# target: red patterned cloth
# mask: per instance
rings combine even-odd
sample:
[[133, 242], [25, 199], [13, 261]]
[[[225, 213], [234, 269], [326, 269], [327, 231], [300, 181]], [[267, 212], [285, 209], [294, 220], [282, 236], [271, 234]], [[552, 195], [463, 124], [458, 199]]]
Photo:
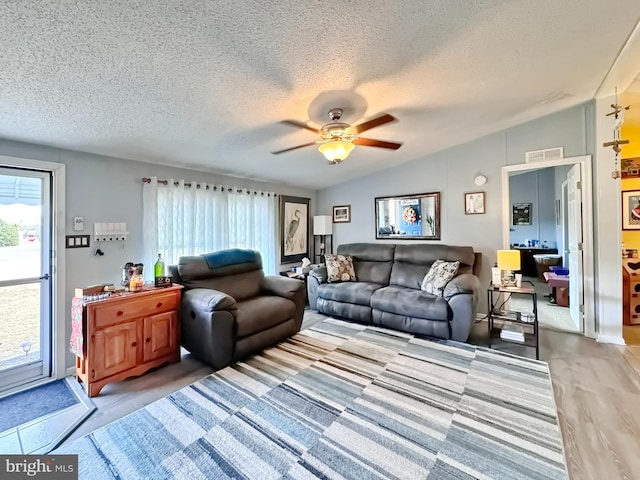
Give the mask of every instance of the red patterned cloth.
[[71, 324], [70, 351], [76, 355], [76, 356], [83, 357], [83, 298], [77, 297], [72, 298], [71, 319]]

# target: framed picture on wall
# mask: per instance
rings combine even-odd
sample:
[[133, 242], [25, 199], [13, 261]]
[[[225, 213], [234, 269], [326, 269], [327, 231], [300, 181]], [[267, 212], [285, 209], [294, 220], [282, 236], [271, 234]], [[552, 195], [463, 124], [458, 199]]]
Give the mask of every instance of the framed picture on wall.
[[333, 223], [347, 223], [351, 222], [351, 205], [343, 205], [341, 206], [333, 206]]
[[281, 263], [292, 263], [301, 261], [305, 257], [310, 257], [309, 232], [310, 198], [306, 198], [280, 195], [279, 224]]
[[512, 225], [516, 226], [521, 225], [532, 225], [532, 203], [514, 203], [512, 207]]
[[640, 190], [634, 190], [630, 191], [622, 191], [622, 224], [623, 230], [640, 230]]
[[467, 215], [482, 214], [486, 214], [485, 205], [485, 192], [470, 192], [464, 194], [464, 198], [465, 214]]

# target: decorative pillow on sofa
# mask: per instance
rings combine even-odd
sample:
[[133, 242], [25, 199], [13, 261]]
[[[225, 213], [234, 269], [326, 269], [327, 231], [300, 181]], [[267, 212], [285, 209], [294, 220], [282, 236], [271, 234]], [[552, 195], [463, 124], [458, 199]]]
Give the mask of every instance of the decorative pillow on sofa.
[[352, 257], [343, 255], [326, 254], [325, 259], [327, 271], [327, 280], [329, 283], [347, 281], [356, 281], [356, 277]]
[[430, 269], [422, 281], [421, 286], [421, 290], [425, 291], [432, 294], [441, 296], [447, 283], [454, 278], [458, 270], [460, 263], [459, 261], [452, 262], [448, 262], [441, 260], [436, 260], [432, 265]]

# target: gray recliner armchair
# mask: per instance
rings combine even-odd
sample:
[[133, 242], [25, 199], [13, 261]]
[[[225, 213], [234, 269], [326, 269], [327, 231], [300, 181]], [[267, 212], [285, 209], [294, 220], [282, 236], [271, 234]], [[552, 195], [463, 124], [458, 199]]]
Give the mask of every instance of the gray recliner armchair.
[[217, 369], [223, 368], [242, 358], [276, 343], [298, 332], [301, 327], [305, 303], [304, 283], [299, 280], [278, 276], [264, 276], [260, 253], [252, 250], [230, 249], [201, 255], [180, 257], [178, 265], [169, 267], [175, 282], [184, 285], [181, 306], [181, 342], [195, 357]]

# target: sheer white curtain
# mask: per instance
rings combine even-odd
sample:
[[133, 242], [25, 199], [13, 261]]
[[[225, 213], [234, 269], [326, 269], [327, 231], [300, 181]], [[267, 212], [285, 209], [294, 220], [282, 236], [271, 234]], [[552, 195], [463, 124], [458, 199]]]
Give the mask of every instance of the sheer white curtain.
[[[157, 177], [152, 177], [150, 182], [143, 185], [144, 220], [143, 225], [145, 265], [153, 265], [159, 252], [168, 264], [176, 264], [180, 256], [205, 253], [227, 248], [251, 248], [261, 252], [265, 273], [276, 274], [276, 202], [274, 193], [208, 184], [192, 181], [190, 187], [185, 186], [185, 181], [169, 179], [167, 185], [158, 184]], [[146, 268], [144, 272], [152, 272], [152, 268]]]

